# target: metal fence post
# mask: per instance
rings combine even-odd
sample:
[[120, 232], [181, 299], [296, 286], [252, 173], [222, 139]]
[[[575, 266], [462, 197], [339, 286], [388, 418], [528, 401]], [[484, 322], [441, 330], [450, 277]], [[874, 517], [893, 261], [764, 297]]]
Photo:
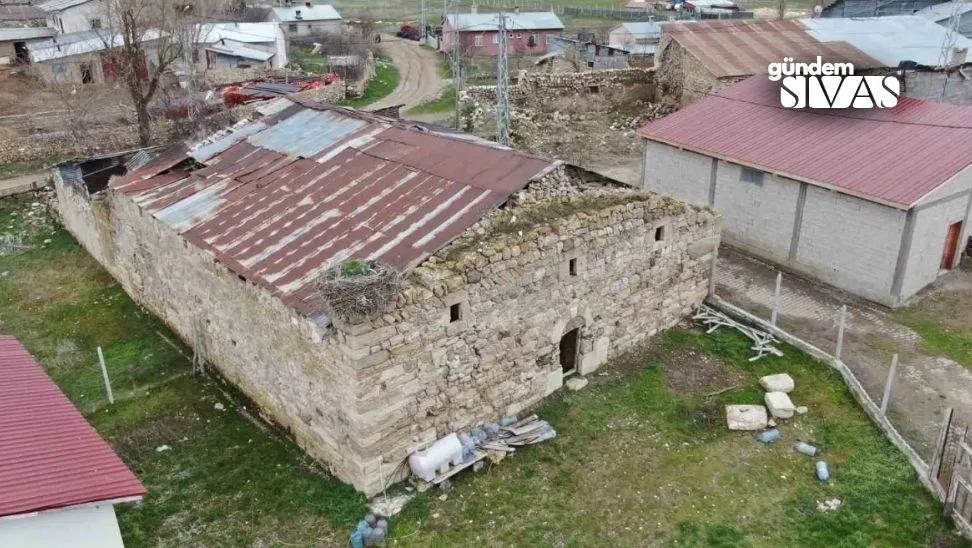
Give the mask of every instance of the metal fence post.
[[97, 346], [97, 352], [100, 366], [107, 394], [108, 399], [110, 404], [113, 404], [114, 402], [113, 394], [107, 370], [102, 350], [100, 346]]
[[776, 327], [778, 314], [781, 289], [782, 276], [782, 272], [778, 272], [776, 279], [773, 301], [773, 305], [771, 313], [770, 324]]
[[847, 306], [843, 304], [840, 310], [837, 342], [834, 356], [836, 361], [840, 361], [841, 357], [847, 313]]
[[887, 377], [880, 409], [882, 415], [886, 415], [886, 411], [888, 406], [898, 364], [898, 360], [899, 358], [897, 352], [893, 356], [891, 366]]
[[712, 254], [709, 277], [708, 293], [708, 297], [714, 297], [716, 284], [715, 280], [717, 267], [718, 247], [714, 247], [711, 254]]

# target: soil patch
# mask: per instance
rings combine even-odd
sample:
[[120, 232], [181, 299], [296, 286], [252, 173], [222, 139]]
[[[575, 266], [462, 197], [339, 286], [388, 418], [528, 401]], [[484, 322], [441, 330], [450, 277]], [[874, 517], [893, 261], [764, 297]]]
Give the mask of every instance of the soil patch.
[[721, 360], [689, 347], [679, 347], [666, 356], [659, 364], [664, 373], [664, 384], [667, 389], [677, 394], [695, 394], [701, 392], [709, 392], [730, 387], [741, 382], [739, 375], [735, 373]]

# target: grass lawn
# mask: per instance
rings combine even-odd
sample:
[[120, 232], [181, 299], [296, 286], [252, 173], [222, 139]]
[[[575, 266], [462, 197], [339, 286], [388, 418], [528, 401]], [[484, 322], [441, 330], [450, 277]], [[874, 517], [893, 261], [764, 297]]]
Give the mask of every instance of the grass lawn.
[[357, 108], [365, 107], [378, 101], [384, 98], [390, 94], [397, 88], [400, 78], [399, 70], [390, 60], [383, 58], [378, 58], [376, 61], [376, 73], [366, 87], [361, 97], [349, 99], [341, 103], [342, 105]]
[[[562, 392], [538, 411], [559, 430], [557, 439], [519, 452], [484, 473], [459, 475], [444, 501], [437, 490], [419, 495], [392, 524], [390, 545], [412, 546], [969, 546], [952, 536], [938, 504], [922, 490], [905, 460], [872, 426], [833, 370], [785, 346], [786, 356], [749, 363], [748, 341], [730, 331], [706, 336], [684, 328], [657, 337], [652, 346], [612, 360], [582, 392]], [[186, 349], [162, 339], [177, 340], [156, 318], [137, 307], [65, 231], [33, 219], [29, 198], [0, 199], [0, 233], [19, 233], [33, 249], [0, 257], [0, 328], [19, 336], [148, 487], [149, 495], [140, 506], [120, 506], [119, 519], [127, 546], [344, 546], [355, 521], [365, 512], [365, 499], [309, 462], [291, 443], [247, 420], [210, 378], [190, 375]], [[749, 433], [726, 432], [720, 410], [725, 403], [755, 403], [763, 399], [755, 381], [760, 375], [786, 371], [797, 379], [793, 399], [811, 410], [783, 426], [783, 441], [765, 447]], [[832, 483], [823, 486], [814, 478], [813, 461], [788, 449], [797, 438], [818, 443], [831, 467]], [[119, 402], [105, 406], [94, 353], [102, 345]], [[835, 512], [819, 513], [816, 502], [835, 497], [844, 502]], [[740, 387], [713, 398], [703, 395], [730, 386]]]
[[450, 83], [443, 91], [439, 98], [416, 106], [408, 110], [408, 114], [430, 114], [450, 112], [455, 110], [456, 106], [456, 86]]
[[923, 345], [927, 351], [944, 355], [965, 366], [972, 368], [972, 305], [971, 292], [967, 290], [952, 290], [933, 294], [923, 298], [918, 303], [894, 311], [896, 319], [916, 332], [921, 336]]
[[320, 54], [315, 54], [308, 50], [298, 52], [294, 61], [304, 71], [316, 74], [322, 74], [325, 70], [326, 65], [324, 57]]

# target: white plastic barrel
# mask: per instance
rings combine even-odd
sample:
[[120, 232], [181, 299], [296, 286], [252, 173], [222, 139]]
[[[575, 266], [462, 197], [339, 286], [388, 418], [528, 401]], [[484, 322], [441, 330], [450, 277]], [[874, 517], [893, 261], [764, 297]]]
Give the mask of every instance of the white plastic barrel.
[[448, 464], [458, 465], [462, 463], [462, 446], [456, 434], [452, 433], [438, 440], [425, 450], [418, 451], [409, 456], [409, 464], [412, 471], [415, 475], [425, 481], [433, 481], [436, 471], [441, 469]]

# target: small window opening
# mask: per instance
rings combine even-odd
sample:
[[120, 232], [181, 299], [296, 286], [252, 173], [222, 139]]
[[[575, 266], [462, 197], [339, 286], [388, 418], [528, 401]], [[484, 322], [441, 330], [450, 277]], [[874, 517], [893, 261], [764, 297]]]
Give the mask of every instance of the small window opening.
[[763, 183], [763, 172], [756, 170], [744, 167], [742, 167], [740, 177], [741, 181], [754, 184], [760, 187]]
[[654, 239], [657, 243], [659, 241], [663, 241], [664, 237], [664, 226], [660, 226], [655, 229], [654, 238]]
[[457, 303], [450, 306], [450, 322], [456, 322], [462, 319], [462, 309], [460, 303]]
[[577, 276], [577, 260], [578, 259], [574, 258], [568, 261], [569, 273], [570, 276]]
[[599, 93], [599, 86], [595, 85], [591, 85], [593, 86], [589, 86], [589, 91], [590, 93], [595, 94]]

